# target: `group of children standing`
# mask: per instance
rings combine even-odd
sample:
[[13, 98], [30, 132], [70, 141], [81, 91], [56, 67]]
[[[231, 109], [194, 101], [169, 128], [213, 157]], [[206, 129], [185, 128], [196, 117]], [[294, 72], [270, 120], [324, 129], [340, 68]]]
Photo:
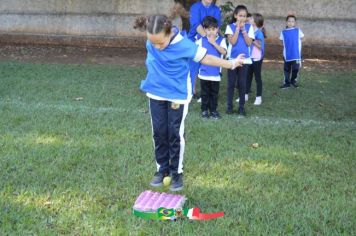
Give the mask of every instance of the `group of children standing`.
[[[191, 9], [191, 29], [188, 35], [181, 32], [177, 27], [173, 26], [171, 21], [166, 15], [155, 15], [148, 17], [141, 17], [136, 19], [134, 28], [146, 30], [147, 40], [146, 44], [147, 52], [146, 64], [147, 70], [147, 76], [142, 82], [140, 87], [149, 99], [149, 105], [153, 135], [156, 166], [156, 171], [150, 183], [153, 187], [161, 186], [165, 177], [171, 176], [172, 180], [170, 187], [170, 191], [180, 191], [183, 187], [183, 161], [185, 145], [184, 132], [184, 121], [188, 112], [188, 106], [193, 96], [194, 86], [196, 77], [200, 78], [202, 100], [201, 109], [203, 118], [221, 119], [217, 109], [218, 104], [219, 84], [221, 77], [221, 68], [226, 68], [228, 72], [227, 105], [227, 114], [233, 114], [233, 98], [235, 87], [239, 90], [238, 111], [239, 115], [246, 115], [244, 105], [250, 91], [252, 78], [255, 77], [257, 88], [257, 95], [254, 104], [259, 106], [262, 102], [262, 86], [261, 71], [264, 54], [264, 41], [263, 18], [261, 14], [252, 14], [248, 20], [248, 9], [242, 5], [237, 6], [233, 14], [232, 21], [227, 27], [225, 33], [227, 37], [228, 47], [224, 37], [220, 36], [218, 32], [221, 25], [221, 16], [219, 8], [210, 0], [202, 0], [194, 4]], [[300, 57], [300, 47], [290, 47], [296, 41], [295, 34], [300, 38], [304, 35], [288, 21], [291, 17], [295, 20], [295, 16], [287, 16], [287, 29], [281, 33], [281, 39], [284, 43], [284, 54], [285, 64], [284, 68], [285, 80], [283, 88], [291, 85], [298, 86], [296, 80]], [[293, 75], [289, 81], [290, 71]]]
[[[194, 14], [190, 16], [190, 20], [192, 28], [189, 33], [189, 38], [194, 41], [199, 45], [207, 49], [207, 54], [229, 59], [234, 59], [237, 55], [244, 54], [245, 58], [244, 65], [233, 70], [227, 70], [227, 105], [226, 114], [234, 114], [233, 106], [235, 87], [238, 91], [239, 96], [236, 100], [238, 104], [237, 114], [245, 116], [246, 112], [244, 106], [249, 97], [252, 81], [254, 76], [256, 83], [256, 97], [253, 104], [258, 106], [262, 104], [262, 88], [263, 86], [261, 72], [265, 49], [265, 44], [266, 32], [264, 26], [264, 19], [262, 15], [258, 13], [250, 14], [244, 5], [238, 5], [234, 10], [231, 22], [227, 25], [225, 33], [226, 41], [218, 32], [221, 25], [220, 14], [217, 14], [218, 8], [212, 3], [206, 6], [212, 1], [204, 0], [193, 5], [192, 7]], [[297, 77], [301, 60], [301, 40], [304, 36], [301, 30], [295, 27], [296, 19], [295, 15], [288, 15], [286, 20], [287, 24], [286, 29], [281, 32], [280, 40], [283, 42], [284, 49], [283, 53], [284, 63], [284, 83], [281, 88], [287, 88], [291, 85], [298, 88]], [[218, 103], [219, 83], [221, 79], [221, 69], [208, 66], [201, 66], [198, 75], [201, 87], [201, 116], [204, 118], [220, 119], [221, 117], [217, 109]], [[199, 7], [203, 13], [197, 14], [195, 10]], [[201, 25], [197, 24], [200, 17]]]
[[[227, 41], [218, 33], [221, 24], [221, 20], [209, 15], [203, 18], [201, 25], [205, 35], [201, 35], [196, 31], [195, 39], [197, 44], [207, 49], [207, 53], [221, 58], [225, 57], [230, 60], [235, 59], [238, 55], [242, 54], [246, 57], [243, 66], [232, 70], [228, 68], [227, 97], [227, 105], [226, 114], [233, 114], [233, 99], [236, 87], [239, 91], [238, 108], [238, 114], [242, 115], [246, 115], [244, 105], [249, 93], [254, 74], [257, 86], [257, 93], [255, 105], [260, 105], [262, 102], [262, 86], [261, 71], [264, 53], [264, 43], [265, 33], [263, 27], [263, 19], [262, 15], [257, 13], [249, 16], [247, 7], [240, 5], [235, 8], [231, 22], [227, 27], [225, 33]], [[221, 69], [208, 66], [200, 66], [198, 76], [201, 82], [201, 116], [204, 118], [220, 119], [221, 117], [217, 109], [218, 103], [219, 83], [221, 79]], [[191, 16], [191, 19], [196, 18], [202, 14]], [[204, 1], [195, 4], [203, 5]]]

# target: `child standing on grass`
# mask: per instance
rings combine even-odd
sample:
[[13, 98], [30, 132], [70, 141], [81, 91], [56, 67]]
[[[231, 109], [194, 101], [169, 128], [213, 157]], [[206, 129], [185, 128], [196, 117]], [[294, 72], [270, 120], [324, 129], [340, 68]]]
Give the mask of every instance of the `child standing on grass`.
[[[218, 22], [218, 26], [221, 27], [221, 12], [219, 7], [215, 3], [215, 1], [211, 0], [200, 0], [193, 4], [190, 9], [190, 29], [188, 33], [188, 38], [193, 42], [194, 42], [204, 36], [206, 36], [206, 33], [202, 25], [203, 19], [207, 16], [213, 16]], [[195, 78], [198, 74], [200, 64], [192, 62], [190, 66], [190, 72]], [[198, 99], [198, 102], [202, 100], [198, 97], [200, 97], [197, 93], [195, 83], [194, 88], [194, 98]]]
[[[219, 89], [221, 77], [221, 67], [217, 67], [206, 65], [201, 65], [198, 76], [200, 80], [201, 88], [201, 110], [202, 112], [201, 117], [206, 118], [220, 119], [221, 117], [217, 110], [218, 102]], [[225, 39], [218, 34], [219, 29], [218, 20], [211, 16], [208, 16], [204, 18], [202, 25], [207, 35], [199, 39], [196, 43], [200, 46], [207, 49], [207, 55], [213, 55], [217, 57], [223, 58], [226, 53], [227, 48], [226, 44]]]
[[192, 84], [194, 83], [189, 73], [189, 69], [190, 59], [203, 64], [233, 69], [243, 64], [243, 55], [238, 56], [235, 60], [229, 61], [206, 54], [206, 49], [198, 46], [187, 38], [182, 36], [177, 27], [172, 26], [171, 21], [164, 15], [154, 15], [149, 17], [140, 17], [135, 20], [134, 28], [142, 29], [146, 30], [147, 38], [146, 46], [147, 50], [147, 56], [146, 60], [147, 74], [146, 79], [142, 81], [140, 89], [146, 94], [149, 99], [149, 105], [153, 135], [156, 165], [156, 172], [150, 184], [153, 187], [162, 186], [163, 178], [168, 175], [172, 175], [171, 191], [180, 191], [183, 187], [183, 158], [185, 146], [184, 131], [184, 121], [188, 111], [188, 105], [192, 97]]
[[296, 16], [292, 15], [288, 15], [286, 19], [287, 24], [286, 29], [283, 30], [280, 35], [280, 39], [283, 43], [284, 73], [284, 84], [280, 88], [284, 89], [289, 88], [291, 83], [295, 88], [299, 87], [297, 82], [297, 78], [301, 62], [301, 56], [302, 40], [304, 36], [303, 32], [298, 28], [295, 27], [297, 21]]
[[246, 94], [247, 97], [251, 89], [251, 87], [253, 76], [255, 77], [256, 85], [257, 89], [256, 93], [256, 97], [254, 105], [261, 105], [262, 101], [262, 83], [261, 72], [264, 54], [264, 48], [266, 35], [264, 27], [264, 20], [262, 14], [256, 13], [252, 15], [250, 22], [252, 25], [254, 30], [255, 38], [252, 43], [251, 48], [251, 55], [252, 63], [249, 67], [248, 72]]
[[227, 56], [231, 59], [235, 59], [239, 54], [245, 54], [245, 61], [243, 66], [233, 70], [228, 70], [227, 100], [227, 107], [226, 114], [233, 114], [233, 100], [234, 90], [236, 86], [236, 80], [237, 80], [239, 95], [239, 103], [238, 114], [242, 115], [246, 115], [244, 107], [245, 101], [246, 88], [246, 84], [248, 68], [248, 64], [252, 64], [250, 56], [250, 46], [252, 43], [252, 41], [255, 37], [253, 28], [250, 23], [246, 23], [248, 13], [247, 8], [243, 5], [238, 5], [235, 9], [233, 15], [232, 22], [227, 26], [225, 34], [227, 35], [229, 46], [228, 52], [231, 54]]

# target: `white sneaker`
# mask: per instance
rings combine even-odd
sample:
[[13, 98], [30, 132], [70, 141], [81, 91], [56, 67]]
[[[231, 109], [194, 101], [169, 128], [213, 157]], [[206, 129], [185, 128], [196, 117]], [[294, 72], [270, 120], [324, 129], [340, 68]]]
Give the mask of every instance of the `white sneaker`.
[[200, 102], [202, 101], [200, 97], [197, 101], [198, 103], [202, 103]]
[[254, 104], [255, 105], [261, 105], [262, 101], [262, 100], [261, 96], [257, 96], [259, 97], [256, 97]]
[[[245, 102], [249, 101], [248, 100], [248, 94], [245, 94]], [[235, 100], [237, 101], [236, 102], [238, 103], [239, 102], [239, 98]]]

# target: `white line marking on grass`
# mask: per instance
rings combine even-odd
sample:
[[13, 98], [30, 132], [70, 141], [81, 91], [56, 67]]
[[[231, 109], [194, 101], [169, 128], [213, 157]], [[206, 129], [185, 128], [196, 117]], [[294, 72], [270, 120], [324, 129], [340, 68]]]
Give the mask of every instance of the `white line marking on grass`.
[[274, 117], [260, 117], [254, 116], [256, 117], [249, 117], [249, 119], [257, 123], [261, 123], [276, 124], [276, 125], [281, 124], [299, 124], [308, 126], [309, 125], [316, 125], [320, 126], [331, 125], [340, 125], [340, 124], [348, 126], [356, 126], [355, 122], [351, 121], [324, 121], [301, 119], [276, 118]]
[[87, 111], [99, 113], [112, 112], [124, 112], [133, 111], [130, 109], [119, 108], [109, 107], [97, 107], [81, 105], [61, 104], [48, 104], [37, 102], [39, 103], [26, 103], [18, 101], [0, 101], [1, 106], [2, 105], [11, 105], [28, 109], [54, 109], [62, 111]]
[[[142, 108], [133, 110], [129, 108], [105, 107], [97, 107], [81, 105], [61, 104], [47, 104], [38, 102], [36, 103], [26, 103], [19, 101], [4, 101], [0, 100], [0, 106], [9, 105], [15, 106], [23, 108], [30, 110], [37, 109], [54, 109], [62, 111], [81, 111], [95, 113], [117, 112], [120, 113], [140, 113], [140, 114], [148, 112], [148, 108]], [[321, 127], [337, 125], [342, 125], [347, 127], [356, 128], [355, 122], [351, 121], [322, 121], [309, 119], [290, 119], [286, 118], [266, 117], [250, 116], [244, 119], [247, 121], [251, 121], [258, 124], [262, 124], [283, 125], [283, 124], [292, 125], [314, 126]]]

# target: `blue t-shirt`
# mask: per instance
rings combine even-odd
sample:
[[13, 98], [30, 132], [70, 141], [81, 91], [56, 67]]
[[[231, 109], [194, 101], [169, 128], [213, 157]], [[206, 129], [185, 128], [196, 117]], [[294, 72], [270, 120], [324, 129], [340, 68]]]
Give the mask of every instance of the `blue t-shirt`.
[[197, 45], [179, 33], [175, 37], [165, 49], [161, 50], [155, 48], [148, 39], [146, 43], [147, 53], [146, 63], [147, 71], [146, 79], [141, 82], [141, 90], [154, 96], [169, 100], [188, 100], [191, 93], [191, 85], [190, 83], [191, 79], [189, 75], [189, 65], [192, 60], [200, 61], [205, 55], [206, 50], [198, 47]]
[[204, 4], [200, 1], [192, 5], [190, 9], [190, 30], [188, 34], [188, 38], [192, 41], [194, 42], [195, 40], [200, 38], [201, 36], [196, 30], [199, 25], [202, 24], [203, 19], [207, 16], [211, 16], [217, 19], [219, 27], [221, 26], [221, 12], [219, 8], [214, 4], [213, 3], [207, 7], [203, 5]]

